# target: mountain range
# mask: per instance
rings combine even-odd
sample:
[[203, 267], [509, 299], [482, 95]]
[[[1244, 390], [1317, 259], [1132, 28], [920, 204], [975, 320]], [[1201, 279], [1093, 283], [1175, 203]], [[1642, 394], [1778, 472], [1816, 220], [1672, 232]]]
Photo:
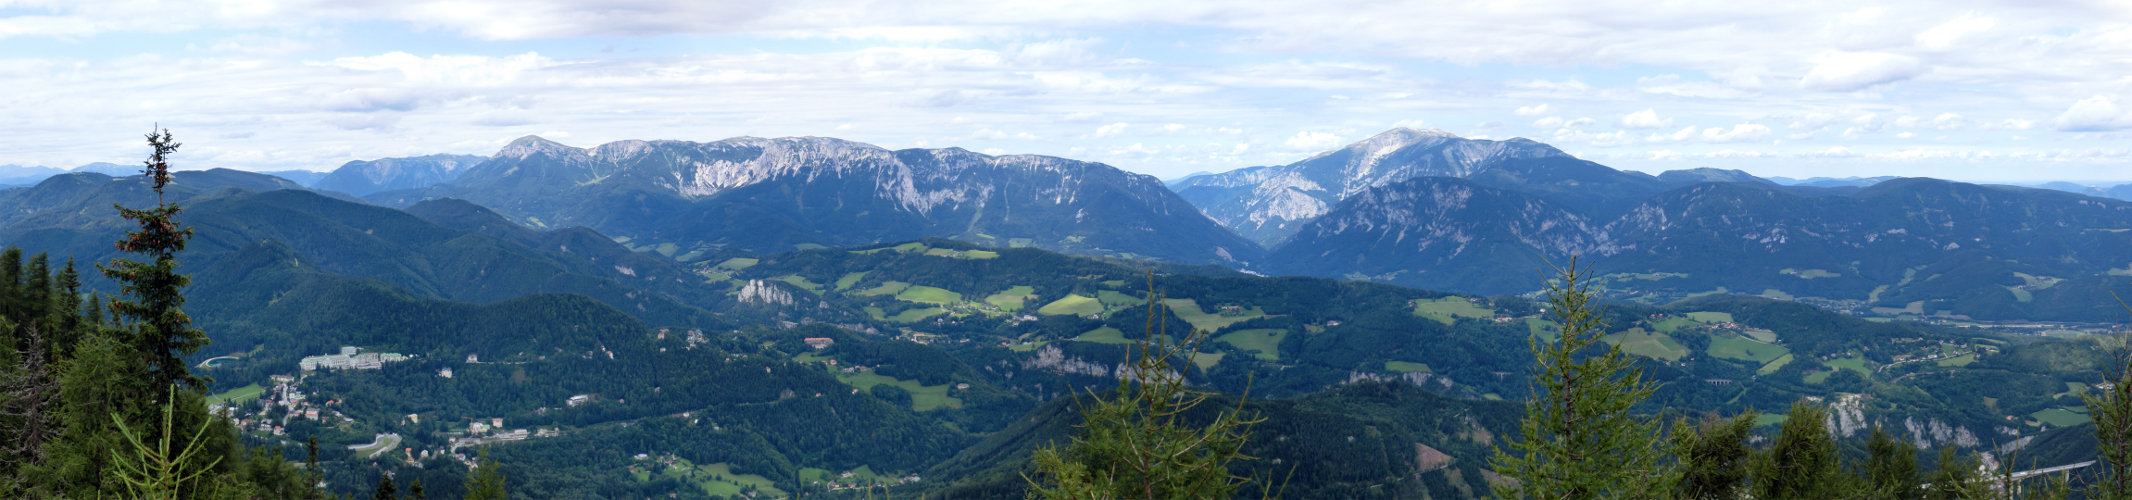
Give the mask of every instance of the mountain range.
[[[889, 151], [831, 139], [799, 138], [569, 148], [529, 138], [440, 185], [356, 197], [267, 175], [223, 169], [178, 172], [167, 190], [195, 235], [179, 259], [193, 280], [185, 308], [214, 342], [191, 360], [224, 398], [273, 385], [272, 375], [305, 374], [296, 386], [341, 419], [286, 419], [287, 429], [245, 432], [261, 445], [318, 439], [333, 491], [358, 495], [384, 475], [458, 485], [465, 469], [446, 454], [479, 418], [553, 434], [488, 444], [519, 493], [533, 498], [706, 496], [741, 491], [829, 493], [827, 483], [890, 485], [899, 496], [1022, 497], [1030, 451], [1072, 435], [1077, 391], [1116, 383], [1129, 341], [1200, 329], [1209, 340], [1176, 363], [1193, 384], [1221, 394], [1212, 403], [1264, 416], [1236, 473], [1294, 471], [1288, 492], [1302, 498], [1385, 496], [1484, 498], [1490, 451], [1511, 436], [1531, 365], [1526, 343], [1559, 329], [1529, 298], [1414, 289], [1412, 278], [1445, 279], [1446, 288], [1530, 290], [1520, 271], [1573, 252], [1593, 256], [1612, 291], [1772, 280], [1795, 294], [1877, 294], [1884, 303], [1920, 302], [1918, 318], [1981, 299], [1943, 291], [1983, 290], [2014, 304], [2094, 304], [2071, 275], [2126, 248], [2123, 203], [2052, 191], [1901, 178], [1858, 189], [1780, 186], [1721, 169], [1640, 175], [1565, 156], [1496, 159], [1463, 176], [1416, 176], [1360, 189], [1335, 203], [1274, 250], [1242, 259], [1132, 260], [1111, 248], [1079, 247], [1077, 256], [1007, 241], [1003, 228], [1050, 228], [1059, 240], [1140, 237], [1143, 248], [1220, 253], [1164, 231], [1118, 231], [1137, 216], [1175, 232], [1193, 222], [1243, 248], [1258, 248], [1191, 208], [1152, 209], [1183, 202], [1153, 179], [1067, 159], [985, 156], [954, 149]], [[2097, 342], [1862, 319], [1794, 302], [1718, 294], [1653, 305], [1619, 302], [1604, 312], [1606, 340], [1632, 354], [1660, 389], [1643, 411], [1657, 418], [1778, 408], [1805, 397], [1844, 402], [1834, 432], [1850, 446], [1868, 422], [1883, 422], [1914, 446], [1981, 450], [2001, 435], [2054, 465], [2094, 459], [2077, 399], [2093, 369]], [[153, 201], [146, 179], [76, 172], [0, 192], [0, 243], [74, 259], [87, 288], [108, 294], [114, 287], [87, 266], [119, 256], [111, 244], [129, 227], [112, 206]], [[586, 226], [666, 210], [703, 217], [759, 210], [788, 217], [760, 227], [784, 234], [679, 233], [689, 225], [651, 225], [633, 238]], [[297, 360], [344, 347], [411, 355], [377, 369], [298, 372]], [[905, 199], [953, 200], [891, 218], [921, 229], [872, 228], [834, 249], [784, 241], [834, 242], [870, 211], [903, 209]], [[384, 433], [402, 438], [398, 453], [355, 450]], [[711, 183], [692, 196], [659, 187], [695, 178]], [[233, 402], [242, 415], [273, 417], [265, 401]], [[1349, 277], [1255, 276], [1238, 269]], [[976, 196], [1052, 194], [1057, 202]], [[715, 236], [735, 243], [682, 247]], [[661, 231], [702, 236], [661, 241]]]
[[[1612, 281], [1607, 290], [1624, 299], [1666, 301], [1718, 291], [1800, 299], [1860, 314], [2111, 322], [2120, 314], [2106, 298], [2132, 265], [2113, 251], [2128, 245], [2126, 203], [2088, 193], [2084, 196], [2051, 190], [1903, 178], [1764, 179], [1742, 171], [1702, 168], [1648, 174], [1611, 168], [1526, 139], [1470, 140], [1440, 131], [1399, 128], [1288, 165], [1196, 174], [1167, 183], [1098, 163], [1031, 155], [990, 156], [955, 148], [891, 150], [832, 138], [736, 138], [713, 142], [623, 141], [579, 149], [529, 135], [488, 157], [442, 155], [349, 162], [310, 185], [319, 196], [358, 196], [391, 208], [454, 200], [494, 216], [483, 225], [554, 229], [582, 226], [627, 249], [697, 266], [733, 251], [757, 253], [944, 237], [990, 246], [1042, 248], [1086, 255], [1227, 266], [1252, 272], [1370, 280], [1415, 287], [1495, 294], [1525, 293], [1540, 287], [1538, 269], [1578, 254]], [[237, 182], [251, 189], [270, 189], [257, 178]], [[48, 203], [34, 195], [14, 203]]]
[[1280, 167], [1255, 167], [1182, 179], [1171, 185], [1179, 194], [1237, 233], [1269, 247], [1276, 246], [1312, 219], [1326, 213], [1336, 203], [1366, 189], [1416, 177], [1468, 177], [1503, 161], [1569, 156], [1554, 148], [1531, 140], [1515, 139], [1506, 141], [1468, 140], [1441, 131], [1412, 129], [1400, 127], [1333, 151], [1323, 152], [1301, 161]]
[[530, 136], [515, 141], [452, 181], [419, 189], [377, 192], [366, 198], [390, 206], [406, 206], [423, 200], [450, 197], [472, 201], [534, 228], [589, 227], [631, 246], [688, 261], [729, 248], [763, 252], [830, 246], [850, 246], [931, 236], [949, 237], [1007, 247], [1037, 247], [1077, 253], [1181, 262], [1242, 264], [1257, 260], [1264, 251], [1208, 218], [1154, 178], [1101, 164], [1034, 155], [989, 156], [957, 148], [890, 150], [863, 143], [816, 137], [768, 139], [745, 137], [705, 143], [678, 141], [623, 141], [579, 149]]

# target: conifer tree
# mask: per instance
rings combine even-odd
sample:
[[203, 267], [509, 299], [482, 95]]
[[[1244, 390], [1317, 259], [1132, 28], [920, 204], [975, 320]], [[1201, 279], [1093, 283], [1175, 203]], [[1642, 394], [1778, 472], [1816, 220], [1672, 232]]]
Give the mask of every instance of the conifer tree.
[[397, 489], [393, 483], [389, 475], [383, 475], [375, 488], [372, 500], [398, 500]]
[[1748, 464], [1755, 452], [1746, 442], [1758, 413], [1752, 411], [1727, 419], [1720, 419], [1714, 413], [1705, 415], [1697, 424], [1686, 418], [1677, 421], [1669, 438], [1669, 450], [1675, 459], [1674, 469], [1668, 480], [1673, 496], [1682, 500], [1728, 500], [1741, 498], [1742, 489], [1748, 476]]
[[[120, 258], [97, 266], [105, 276], [117, 282], [126, 299], [113, 301], [108, 305], [116, 316], [130, 321], [134, 345], [149, 362], [149, 387], [161, 387], [176, 385], [198, 388], [203, 381], [189, 373], [183, 358], [207, 344], [206, 334], [192, 327], [190, 318], [181, 310], [185, 300], [182, 289], [190, 283], [189, 276], [177, 272], [176, 254], [184, 250], [193, 230], [181, 227], [175, 218], [182, 210], [177, 203], [165, 201], [164, 190], [171, 177], [168, 156], [181, 146], [166, 129], [146, 136], [153, 153], [145, 162], [144, 173], [157, 198], [154, 208], [136, 209], [115, 205], [122, 217], [136, 222], [139, 227], [117, 243], [118, 250], [147, 255], [151, 262], [141, 262]], [[160, 391], [156, 391], [156, 404], [167, 403]]]
[[[2104, 361], [2102, 390], [2083, 392], [2080, 396], [2088, 410], [2094, 426], [2098, 445], [2100, 470], [2087, 492], [2089, 498], [2099, 500], [2132, 500], [2132, 332], [2117, 338]], [[2121, 305], [2132, 312], [2132, 305], [2124, 305], [2120, 297]]]
[[1918, 498], [1921, 492], [1916, 452], [1909, 444], [1884, 431], [1880, 426], [1874, 425], [1867, 444], [1868, 460], [1863, 470], [1863, 480], [1869, 489], [1863, 493], [1866, 497], [1876, 500], [1906, 500]]
[[1182, 339], [1171, 340], [1158, 318], [1169, 316], [1149, 274], [1148, 333], [1128, 350], [1131, 364], [1119, 376], [1119, 384], [1108, 398], [1091, 391], [1089, 402], [1082, 405], [1080, 431], [1064, 450], [1053, 444], [1036, 451], [1033, 458], [1037, 478], [1026, 478], [1033, 486], [1029, 497], [1047, 499], [1115, 499], [1226, 498], [1247, 484], [1259, 482], [1263, 496], [1278, 496], [1261, 478], [1235, 476], [1228, 470], [1232, 461], [1253, 459], [1242, 452], [1242, 445], [1249, 439], [1251, 426], [1264, 420], [1244, 417], [1241, 397], [1236, 408], [1219, 413], [1211, 423], [1195, 427], [1183, 421], [1184, 415], [1209, 399], [1211, 393], [1186, 388], [1182, 373], [1172, 363], [1172, 359], [1188, 359], [1197, 349], [1206, 332], [1195, 330]]
[[1497, 484], [1493, 491], [1499, 498], [1563, 499], [1652, 498], [1662, 489], [1661, 444], [1657, 420], [1630, 411], [1653, 394], [1656, 384], [1644, 379], [1641, 368], [1617, 345], [1603, 346], [1605, 327], [1590, 287], [1590, 273], [1573, 255], [1567, 267], [1555, 267], [1555, 278], [1548, 282], [1546, 292], [1551, 309], [1560, 325], [1561, 339], [1548, 344], [1536, 335], [1528, 339], [1530, 348], [1536, 359], [1519, 440], [1510, 442], [1511, 452], [1497, 447], [1491, 461], [1496, 473], [1515, 479], [1516, 484]]
[[1801, 401], [1793, 404], [1782, 427], [1768, 449], [1753, 462], [1754, 484], [1754, 497], [1759, 500], [1824, 500], [1848, 492], [1839, 451], [1826, 425], [1829, 415], [1825, 407]]
[[1983, 485], [1978, 472], [1982, 461], [1975, 455], [1959, 455], [1950, 447], [1941, 447], [1938, 453], [1935, 470], [1927, 476], [1927, 486], [1924, 498], [1932, 500], [1964, 500], [1978, 496], [1982, 492], [1975, 490]]
[[466, 493], [465, 500], [505, 500], [509, 498], [505, 484], [506, 478], [500, 469], [500, 465], [488, 457], [488, 449], [481, 448], [474, 469], [466, 481], [465, 486]]

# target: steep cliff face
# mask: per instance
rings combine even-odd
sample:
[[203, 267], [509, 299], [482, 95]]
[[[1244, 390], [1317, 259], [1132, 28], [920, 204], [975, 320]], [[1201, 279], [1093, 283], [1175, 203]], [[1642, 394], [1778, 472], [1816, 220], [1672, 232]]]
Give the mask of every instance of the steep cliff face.
[[436, 197], [462, 197], [534, 226], [588, 226], [635, 246], [679, 257], [730, 246], [759, 251], [780, 251], [813, 245], [846, 246], [941, 235], [995, 246], [1033, 246], [1076, 253], [1239, 265], [1255, 261], [1263, 250], [1221, 227], [1153, 177], [1126, 172], [1103, 164], [1032, 155], [989, 156], [955, 148], [893, 151], [864, 143], [817, 137], [767, 139], [746, 137], [706, 143], [679, 141], [621, 141], [590, 148], [574, 148], [532, 136], [515, 141], [453, 182], [426, 189], [380, 193], [371, 199], [396, 206]]
[[1277, 245], [1338, 203], [1368, 189], [1419, 177], [1468, 177], [1514, 159], [1568, 157], [1565, 153], [1544, 144], [1524, 139], [1501, 141], [1464, 139], [1439, 130], [1418, 130], [1401, 127], [1289, 165], [1246, 169], [1180, 180], [1175, 189], [1224, 225], [1264, 245]]

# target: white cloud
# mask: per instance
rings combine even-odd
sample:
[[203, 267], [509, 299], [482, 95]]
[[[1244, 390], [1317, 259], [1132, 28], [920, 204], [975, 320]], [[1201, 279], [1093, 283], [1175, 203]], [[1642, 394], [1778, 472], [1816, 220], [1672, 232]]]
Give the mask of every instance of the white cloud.
[[1926, 72], [1929, 68], [1914, 58], [1896, 54], [1872, 52], [1839, 52], [1831, 51], [1814, 57], [1816, 66], [1800, 79], [1800, 86], [1808, 90], [1846, 92], [1858, 90], [1873, 86], [1910, 79]]
[[1903, 132], [1896, 134], [1896, 138], [1907, 139], [1915, 137], [1915, 134], [1910, 132]]
[[1705, 142], [1717, 143], [1758, 141], [1768, 137], [1772, 133], [1768, 127], [1757, 124], [1748, 123], [1736, 125], [1729, 130], [1714, 127], [1704, 130], [1700, 137]]
[[1856, 156], [1852, 151], [1844, 147], [1839, 146], [1833, 147], [1813, 153], [1809, 156], [1828, 158], [1844, 158]]
[[1656, 114], [1654, 108], [1629, 114], [1623, 117], [1619, 123], [1620, 127], [1632, 129], [1641, 129], [1658, 128], [1670, 126], [1673, 121], [1669, 118], [1661, 118]]
[[1532, 125], [1537, 128], [1548, 129], [1561, 128], [1565, 121], [1560, 117], [1556, 116], [1537, 119]]
[[1961, 128], [1967, 125], [1969, 121], [1958, 114], [1950, 113], [1944, 113], [1934, 118], [1933, 123], [1934, 128], [1940, 130], [1952, 130]]
[[1130, 125], [1123, 122], [1098, 127], [1094, 133], [1094, 137], [1099, 138], [1106, 138], [1115, 137], [1121, 134]]
[[1324, 132], [1300, 131], [1294, 136], [1286, 140], [1284, 144], [1291, 149], [1306, 151], [1319, 151], [1332, 149], [1343, 145], [1341, 138], [1333, 134]]
[[1536, 116], [1544, 114], [1548, 111], [1550, 105], [1544, 104], [1530, 106], [1523, 106], [1519, 107], [1513, 111], [1513, 115], [1518, 116]]
[[1987, 123], [1979, 128], [1983, 130], [2029, 130], [2034, 128], [2038, 123], [2033, 120], [2011, 119], [2006, 119], [1999, 122], [1991, 123]]
[[1953, 45], [1957, 40], [1969, 35], [1988, 31], [1996, 24], [1995, 19], [1990, 17], [1980, 17], [1971, 13], [1942, 25], [1923, 31], [1916, 36], [1916, 40], [1919, 45], [1931, 49], [1946, 49]]
[[2120, 107], [2115, 96], [2097, 95], [2075, 103], [2057, 118], [2057, 128], [2062, 131], [2108, 131], [2132, 128], [2132, 112]]

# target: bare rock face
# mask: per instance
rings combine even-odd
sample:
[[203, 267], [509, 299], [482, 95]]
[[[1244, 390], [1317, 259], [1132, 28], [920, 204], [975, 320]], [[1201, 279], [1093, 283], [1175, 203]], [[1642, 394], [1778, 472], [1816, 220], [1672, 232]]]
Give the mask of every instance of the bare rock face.
[[1224, 225], [1266, 246], [1275, 246], [1343, 200], [1372, 188], [1420, 177], [1468, 177], [1508, 160], [1568, 156], [1551, 146], [1524, 139], [1502, 141], [1466, 139], [1438, 130], [1418, 130], [1401, 127], [1286, 166], [1252, 168], [1190, 178], [1178, 182], [1173, 188]]
[[788, 306], [794, 303], [792, 295], [784, 289], [775, 286], [764, 280], [751, 280], [738, 291], [738, 301], [746, 303], [781, 306]]

